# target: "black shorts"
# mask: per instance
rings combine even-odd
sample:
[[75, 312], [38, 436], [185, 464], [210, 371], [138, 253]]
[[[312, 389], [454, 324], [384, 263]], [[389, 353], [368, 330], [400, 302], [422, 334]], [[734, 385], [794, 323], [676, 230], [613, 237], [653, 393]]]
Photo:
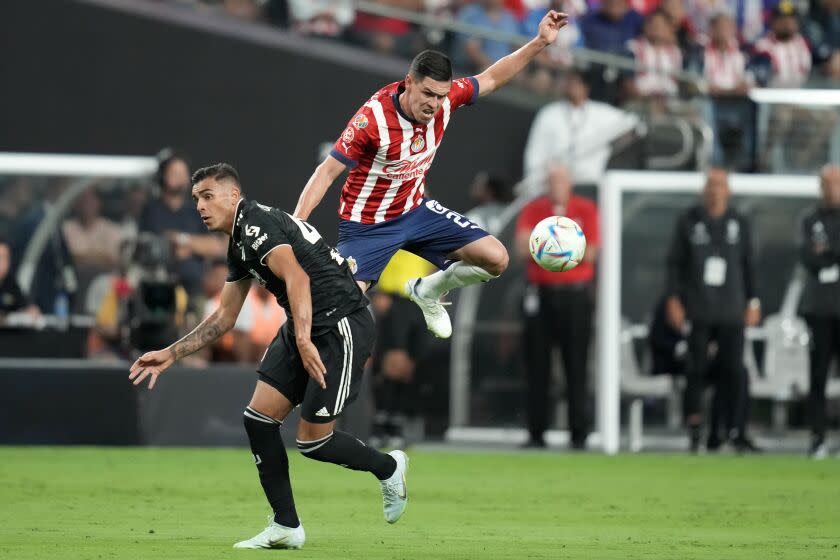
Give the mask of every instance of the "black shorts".
[[375, 337], [375, 327], [373, 318], [367, 308], [362, 308], [341, 319], [336, 326], [324, 333], [311, 338], [327, 371], [325, 377], [326, 389], [322, 389], [307, 373], [300, 358], [294, 337], [284, 325], [270, 345], [258, 368], [259, 379], [277, 389], [296, 406], [301, 405], [301, 418], [314, 423], [327, 423], [340, 416], [345, 406], [356, 398], [360, 388], [365, 364], [371, 353]]

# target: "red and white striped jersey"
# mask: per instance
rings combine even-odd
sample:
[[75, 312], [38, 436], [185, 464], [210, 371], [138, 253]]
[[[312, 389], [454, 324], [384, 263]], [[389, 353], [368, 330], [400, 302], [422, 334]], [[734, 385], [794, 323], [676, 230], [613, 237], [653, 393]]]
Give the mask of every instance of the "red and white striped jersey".
[[643, 38], [628, 41], [628, 48], [633, 54], [636, 62], [648, 69], [638, 71], [635, 79], [636, 87], [641, 95], [659, 95], [668, 96], [678, 93], [677, 82], [671, 74], [681, 70], [683, 65], [682, 53], [677, 45], [655, 45]]
[[709, 86], [721, 90], [733, 90], [742, 83], [751, 81], [747, 73], [747, 59], [745, 55], [739, 48], [737, 42], [733, 42], [726, 49], [718, 48], [711, 44], [707, 45], [704, 51], [703, 64], [704, 76]]
[[766, 55], [769, 59], [772, 66], [772, 76], [769, 83], [770, 87], [797, 88], [802, 86], [809, 77], [812, 63], [811, 51], [805, 39], [799, 34], [787, 41], [778, 41], [773, 34], [769, 33], [755, 44], [755, 53]]
[[374, 94], [356, 113], [330, 152], [332, 156], [351, 168], [350, 172], [341, 192], [339, 214], [341, 219], [368, 224], [379, 223], [399, 216], [420, 205], [424, 191], [425, 176], [431, 165], [453, 111], [460, 107], [474, 103], [479, 91], [478, 82], [473, 76], [454, 80], [449, 94], [430, 122], [424, 125], [410, 120], [399, 106], [398, 96], [404, 89], [404, 82], [389, 84]]

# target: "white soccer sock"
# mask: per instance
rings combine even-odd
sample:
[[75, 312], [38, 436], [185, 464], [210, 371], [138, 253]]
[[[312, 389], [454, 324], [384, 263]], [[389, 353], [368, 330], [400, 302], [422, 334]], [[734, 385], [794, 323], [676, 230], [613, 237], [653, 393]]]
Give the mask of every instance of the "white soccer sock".
[[478, 266], [467, 264], [463, 262], [458, 262], [445, 269], [422, 278], [416, 288], [417, 294], [424, 298], [436, 299], [450, 290], [481, 282], [485, 282], [497, 277]]

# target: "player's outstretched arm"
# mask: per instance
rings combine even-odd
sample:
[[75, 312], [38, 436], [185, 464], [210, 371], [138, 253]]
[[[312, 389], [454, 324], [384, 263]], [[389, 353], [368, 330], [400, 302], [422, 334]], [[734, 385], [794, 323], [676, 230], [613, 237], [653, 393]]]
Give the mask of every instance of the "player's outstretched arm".
[[328, 189], [335, 180], [346, 168], [344, 164], [329, 154], [324, 161], [317, 167], [305, 186], [300, 196], [293, 215], [303, 220], [307, 220], [314, 209], [320, 202]]
[[307, 372], [322, 388], [326, 388], [325, 377], [326, 369], [315, 346], [311, 341], [312, 307], [310, 284], [309, 277], [299, 264], [290, 245], [278, 245], [267, 254], [266, 262], [273, 274], [284, 281], [286, 288], [294, 324], [296, 343], [303, 365]]
[[158, 377], [176, 361], [212, 343], [232, 328], [235, 323], [250, 288], [250, 280], [226, 283], [221, 292], [221, 299], [219, 308], [198, 325], [194, 330], [167, 348], [161, 350], [148, 352], [139, 357], [130, 368], [129, 379], [133, 381], [133, 385], [138, 385], [145, 379], [151, 376], [149, 383], [149, 389], [153, 388]]
[[479, 96], [484, 96], [500, 88], [526, 67], [531, 60], [548, 45], [554, 42], [560, 29], [568, 23], [568, 15], [550, 9], [539, 24], [539, 31], [536, 37], [514, 52], [497, 61], [476, 77], [479, 84]]

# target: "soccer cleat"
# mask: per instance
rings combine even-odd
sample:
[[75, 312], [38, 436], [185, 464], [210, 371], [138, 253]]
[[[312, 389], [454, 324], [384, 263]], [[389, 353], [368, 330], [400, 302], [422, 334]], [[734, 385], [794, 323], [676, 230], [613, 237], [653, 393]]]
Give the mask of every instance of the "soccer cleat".
[[407, 472], [409, 460], [406, 454], [403, 451], [395, 450], [388, 453], [396, 460], [396, 469], [390, 478], [380, 481], [382, 490], [384, 515], [387, 522], [392, 524], [398, 521], [406, 508], [407, 502], [406, 472]]
[[407, 282], [405, 288], [410, 300], [417, 304], [424, 316], [429, 331], [433, 333], [436, 337], [445, 339], [450, 337], [452, 333], [451, 321], [447, 312], [444, 308], [444, 304], [437, 300], [420, 296], [416, 290], [417, 285], [421, 279], [412, 279]]
[[275, 522], [272, 515], [268, 527], [257, 535], [250, 539], [239, 542], [233, 545], [234, 548], [243, 549], [299, 549], [303, 547], [305, 540], [305, 532], [301, 523], [298, 527], [294, 528], [286, 527]]
[[815, 438], [812, 442], [809, 452], [809, 457], [815, 460], [821, 460], [825, 459], [828, 455], [828, 450], [827, 446], [822, 438]]

